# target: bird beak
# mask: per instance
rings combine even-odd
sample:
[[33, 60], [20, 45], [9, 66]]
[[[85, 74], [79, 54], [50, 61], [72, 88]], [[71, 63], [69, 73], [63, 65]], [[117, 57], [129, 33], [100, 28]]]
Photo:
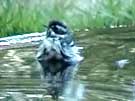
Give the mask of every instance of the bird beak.
[[46, 28], [48, 28], [48, 26], [46, 25], [42, 25]]

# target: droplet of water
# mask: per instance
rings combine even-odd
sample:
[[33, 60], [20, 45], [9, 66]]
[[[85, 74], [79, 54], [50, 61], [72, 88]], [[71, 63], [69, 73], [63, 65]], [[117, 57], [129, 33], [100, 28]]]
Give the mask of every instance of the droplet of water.
[[133, 101], [135, 101], [135, 81], [134, 79], [132, 85], [133, 83]]
[[130, 63], [128, 59], [124, 59], [116, 61], [116, 63], [117, 67], [122, 68], [124, 68], [126, 64], [129, 64]]

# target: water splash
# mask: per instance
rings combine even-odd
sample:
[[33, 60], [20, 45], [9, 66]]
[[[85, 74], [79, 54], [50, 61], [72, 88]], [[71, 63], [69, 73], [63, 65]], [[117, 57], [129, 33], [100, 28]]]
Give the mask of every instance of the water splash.
[[81, 101], [83, 99], [84, 89], [85, 88], [83, 84], [79, 83], [79, 81], [72, 80], [71, 82], [70, 80], [70, 82], [65, 89], [64, 93], [64, 97], [65, 97], [64, 101]]
[[133, 84], [132, 82], [133, 86], [132, 90], [133, 88], [133, 101], [135, 101], [135, 80], [133, 80]]
[[130, 63], [128, 59], [121, 59], [123, 60], [119, 60], [115, 62], [116, 66], [119, 68], [124, 68], [125, 66], [126, 65]]

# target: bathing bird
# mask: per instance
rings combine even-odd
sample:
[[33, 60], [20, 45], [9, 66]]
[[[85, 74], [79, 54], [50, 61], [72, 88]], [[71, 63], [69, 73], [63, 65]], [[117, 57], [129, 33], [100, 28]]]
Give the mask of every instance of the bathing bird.
[[43, 41], [39, 47], [36, 58], [37, 58], [37, 60], [40, 65], [41, 69], [41, 78], [47, 80], [47, 82], [51, 83], [54, 85], [58, 82], [63, 82], [71, 80], [71, 79], [73, 76], [79, 65], [83, 59], [83, 58], [81, 55], [81, 53], [83, 48], [76, 45], [73, 37], [73, 33], [66, 24], [61, 21], [53, 20], [51, 21], [50, 21], [46, 27], [48, 27], [47, 28]]

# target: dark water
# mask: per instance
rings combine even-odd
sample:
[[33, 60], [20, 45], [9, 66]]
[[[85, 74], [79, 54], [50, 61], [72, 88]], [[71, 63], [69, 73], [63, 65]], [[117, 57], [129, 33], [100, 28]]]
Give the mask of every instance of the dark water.
[[[75, 76], [75, 80], [72, 80], [69, 84], [65, 89], [65, 94], [58, 99], [61, 101], [134, 101], [135, 99], [135, 43], [134, 45], [135, 39], [135, 32], [115, 33], [103, 33], [97, 34], [90, 32], [83, 31], [85, 32], [78, 32], [76, 35], [77, 42], [84, 47], [84, 55], [85, 59], [81, 65]], [[35, 57], [37, 47], [31, 47], [29, 48], [24, 48], [8, 50], [0, 51], [0, 101], [52, 101], [52, 100], [46, 91], [46, 87], [42, 85], [40, 78], [39, 69], [36, 62]], [[123, 65], [119, 64], [120, 60], [124, 60], [129, 61]]]

